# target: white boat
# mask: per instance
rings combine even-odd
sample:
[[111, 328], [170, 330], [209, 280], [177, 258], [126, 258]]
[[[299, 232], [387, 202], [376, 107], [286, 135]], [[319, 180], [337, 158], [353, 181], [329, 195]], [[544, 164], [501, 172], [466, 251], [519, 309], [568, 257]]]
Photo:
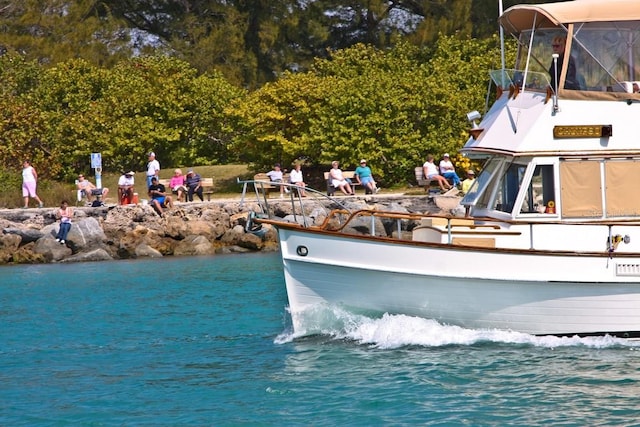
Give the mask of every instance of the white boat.
[[[634, 90], [640, 80], [640, 7], [635, 0], [577, 0], [558, 3], [513, 6], [499, 17], [505, 32], [518, 38], [519, 52], [515, 68], [492, 71], [489, 76], [497, 89], [496, 100], [478, 123], [479, 113], [468, 114], [471, 135], [461, 152], [485, 163], [474, 185], [461, 202], [470, 211], [467, 217], [423, 215], [364, 210], [353, 212], [333, 210], [322, 224], [312, 222], [306, 202], [294, 205], [298, 215], [290, 222], [270, 216], [259, 221], [274, 225], [278, 231], [292, 323], [296, 332], [306, 332], [305, 314], [319, 306], [338, 306], [376, 316], [386, 313], [417, 316], [460, 327], [519, 331], [539, 335], [609, 335], [640, 338], [640, 94]], [[572, 60], [556, 59], [558, 78], [553, 80], [547, 71], [554, 60], [551, 45], [561, 40]]]

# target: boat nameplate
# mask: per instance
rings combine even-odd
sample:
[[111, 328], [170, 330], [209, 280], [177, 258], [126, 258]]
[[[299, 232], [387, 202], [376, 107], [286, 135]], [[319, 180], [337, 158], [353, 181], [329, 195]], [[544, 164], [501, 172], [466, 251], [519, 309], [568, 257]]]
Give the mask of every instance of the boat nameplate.
[[612, 137], [612, 125], [558, 125], [553, 127], [553, 134], [554, 138], [591, 138]]

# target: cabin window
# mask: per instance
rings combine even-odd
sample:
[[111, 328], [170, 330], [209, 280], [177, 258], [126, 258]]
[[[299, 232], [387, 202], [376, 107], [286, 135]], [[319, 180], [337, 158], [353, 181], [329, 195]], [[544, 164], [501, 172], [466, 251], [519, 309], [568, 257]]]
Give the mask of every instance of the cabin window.
[[521, 209], [521, 213], [550, 213], [554, 211], [555, 201], [556, 201], [555, 192], [554, 170], [553, 165], [536, 165], [533, 175], [526, 192]]
[[521, 164], [513, 163], [507, 168], [505, 173], [502, 175], [494, 201], [492, 208], [494, 210], [511, 213], [513, 209], [527, 166], [526, 164]]
[[495, 182], [499, 179], [499, 173], [505, 162], [500, 158], [495, 157], [487, 160], [470, 191], [466, 194], [461, 203], [466, 206], [474, 206], [480, 208], [488, 208], [492, 195], [492, 190], [495, 186]]
[[574, 25], [574, 31], [571, 54], [575, 58], [577, 67], [583, 77], [588, 90], [620, 92], [634, 92], [633, 83], [640, 78], [637, 71], [640, 66], [640, 22], [636, 21], [617, 22], [578, 23]]

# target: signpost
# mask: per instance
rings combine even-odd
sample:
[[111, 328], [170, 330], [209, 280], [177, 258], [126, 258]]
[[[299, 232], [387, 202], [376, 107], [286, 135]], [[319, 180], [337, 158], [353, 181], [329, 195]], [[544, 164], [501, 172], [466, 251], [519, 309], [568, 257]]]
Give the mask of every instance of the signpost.
[[95, 169], [96, 188], [102, 189], [101, 179], [102, 163], [101, 157], [101, 153], [91, 153], [91, 167]]

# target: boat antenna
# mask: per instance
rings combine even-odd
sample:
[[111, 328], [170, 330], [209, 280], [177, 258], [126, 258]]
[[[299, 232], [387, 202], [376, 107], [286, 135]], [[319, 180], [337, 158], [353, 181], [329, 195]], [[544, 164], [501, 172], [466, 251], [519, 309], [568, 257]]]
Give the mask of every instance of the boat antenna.
[[[502, 81], [501, 83], [501, 87], [504, 88], [506, 84], [505, 81], [505, 58], [504, 35], [504, 30], [501, 24], [499, 26], [500, 41], [501, 49], [501, 77]], [[503, 1], [499, 0], [499, 18], [503, 13]]]
[[557, 95], [558, 89], [558, 62], [559, 54], [553, 52], [552, 56], [553, 60], [554, 76], [554, 84], [553, 107], [553, 111], [556, 112], [559, 110], [558, 105], [558, 99]]

